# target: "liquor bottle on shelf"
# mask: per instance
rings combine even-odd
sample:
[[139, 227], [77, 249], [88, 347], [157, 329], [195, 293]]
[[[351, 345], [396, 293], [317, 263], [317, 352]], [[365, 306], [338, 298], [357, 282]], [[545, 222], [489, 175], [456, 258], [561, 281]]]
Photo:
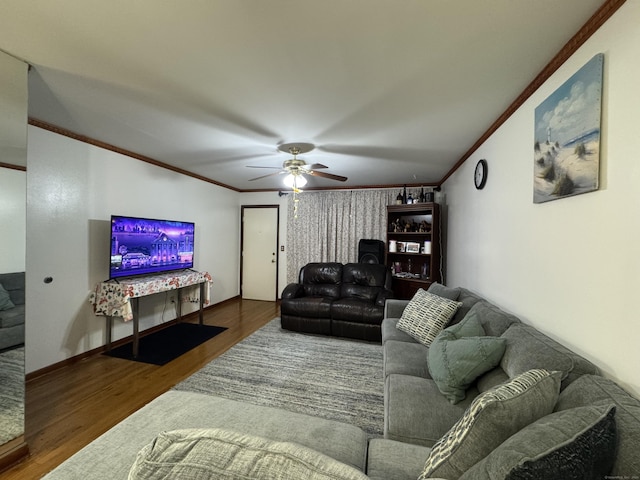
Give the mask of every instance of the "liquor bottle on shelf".
[[396, 198], [396, 202], [395, 200], [396, 205], [401, 205], [403, 202], [402, 192], [399, 192], [398, 196]]
[[424, 189], [422, 186], [419, 199], [420, 203], [425, 203], [425, 198]]
[[403, 204], [407, 204], [407, 196], [406, 185], [404, 185], [403, 192]]

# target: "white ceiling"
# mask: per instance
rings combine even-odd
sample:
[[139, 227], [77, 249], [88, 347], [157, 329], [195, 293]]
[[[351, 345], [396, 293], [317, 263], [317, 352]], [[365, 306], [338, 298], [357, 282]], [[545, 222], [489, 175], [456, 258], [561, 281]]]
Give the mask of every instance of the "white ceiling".
[[603, 0], [153, 0], [80, 0], [46, 1], [2, 0], [0, 19], [0, 49], [31, 63], [29, 113], [31, 117], [194, 173], [240, 190], [282, 189], [281, 176], [249, 181], [270, 171], [246, 168], [250, 165], [278, 167], [291, 156], [277, 151], [280, 143], [312, 142], [317, 148], [301, 157], [309, 163], [323, 163], [327, 172], [350, 177], [345, 183], [311, 177], [309, 188], [438, 183], [602, 4]]

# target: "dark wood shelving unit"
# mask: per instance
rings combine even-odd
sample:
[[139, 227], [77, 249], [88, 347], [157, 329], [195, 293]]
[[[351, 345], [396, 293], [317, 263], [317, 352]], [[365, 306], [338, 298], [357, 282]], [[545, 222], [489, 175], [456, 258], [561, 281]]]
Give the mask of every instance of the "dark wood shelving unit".
[[417, 203], [413, 204], [391, 205], [387, 206], [387, 224], [386, 263], [393, 273], [393, 289], [396, 298], [405, 299], [410, 299], [420, 287], [426, 290], [432, 283], [441, 281], [440, 274], [441, 264], [440, 227], [440, 209], [438, 203]]

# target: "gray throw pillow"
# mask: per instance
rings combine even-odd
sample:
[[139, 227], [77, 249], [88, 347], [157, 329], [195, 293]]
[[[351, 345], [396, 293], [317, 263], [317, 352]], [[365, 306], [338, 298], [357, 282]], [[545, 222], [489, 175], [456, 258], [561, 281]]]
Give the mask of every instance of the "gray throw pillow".
[[481, 375], [499, 364], [506, 347], [506, 339], [496, 337], [486, 336], [483, 328], [476, 316], [468, 316], [460, 323], [447, 328], [440, 333], [432, 343], [428, 351], [428, 369], [431, 376], [440, 391], [451, 403], [456, 404], [465, 398], [467, 388]]
[[398, 329], [405, 332], [424, 345], [428, 347], [438, 334], [443, 330], [460, 306], [462, 304], [430, 293], [420, 288], [409, 302], [405, 308], [400, 319], [397, 324]]
[[448, 287], [437, 282], [433, 282], [428, 288], [428, 292], [454, 301], [457, 301], [460, 294], [460, 287]]
[[560, 373], [543, 370], [531, 370], [520, 375], [507, 382], [487, 391], [475, 398], [460, 420], [433, 446], [419, 480], [424, 480], [434, 477], [441, 477], [450, 480], [456, 480], [471, 467], [484, 458], [501, 443], [526, 426], [552, 412], [558, 397], [560, 385]]
[[197, 480], [227, 478], [266, 480], [283, 479], [344, 480], [364, 480], [369, 478], [360, 471], [309, 448], [289, 442], [279, 442], [222, 429], [185, 429], [161, 433], [138, 453], [136, 460], [129, 473], [129, 480], [149, 480], [164, 479]]
[[616, 440], [615, 405], [581, 407], [554, 413], [542, 418], [518, 432], [507, 440], [463, 475], [459, 480], [490, 480], [498, 478], [508, 480], [531, 480], [535, 479], [556, 480], [599, 480], [607, 478], [612, 469], [616, 451]]
[[0, 284], [0, 311], [2, 311], [10, 309], [15, 307], [15, 306], [11, 300], [9, 292], [6, 291], [2, 284]]

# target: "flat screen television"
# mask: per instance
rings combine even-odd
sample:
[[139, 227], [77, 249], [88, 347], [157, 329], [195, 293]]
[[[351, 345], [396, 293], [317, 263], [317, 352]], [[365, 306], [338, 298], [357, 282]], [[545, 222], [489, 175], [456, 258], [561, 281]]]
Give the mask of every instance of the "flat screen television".
[[194, 264], [194, 256], [195, 224], [190, 222], [154, 219], [111, 215], [110, 267], [109, 279], [150, 274], [156, 274], [168, 271], [187, 269], [192, 268]]

